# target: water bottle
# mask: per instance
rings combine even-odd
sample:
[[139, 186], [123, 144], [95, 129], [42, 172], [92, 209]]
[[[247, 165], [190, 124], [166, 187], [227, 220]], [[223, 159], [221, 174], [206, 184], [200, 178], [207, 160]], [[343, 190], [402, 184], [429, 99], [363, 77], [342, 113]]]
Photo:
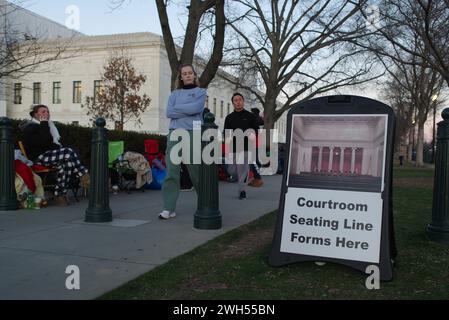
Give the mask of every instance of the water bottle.
[[34, 195], [30, 193], [29, 195], [28, 193], [27, 200], [27, 209], [34, 209], [35, 205], [35, 202]]
[[39, 209], [41, 208], [41, 204], [42, 200], [40, 197], [34, 197], [34, 209]]

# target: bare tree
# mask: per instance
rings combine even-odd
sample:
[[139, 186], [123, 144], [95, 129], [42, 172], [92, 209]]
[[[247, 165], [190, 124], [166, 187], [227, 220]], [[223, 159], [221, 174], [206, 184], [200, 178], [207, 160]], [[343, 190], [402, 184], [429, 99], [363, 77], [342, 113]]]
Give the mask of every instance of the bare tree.
[[199, 79], [202, 87], [207, 87], [214, 78], [222, 59], [225, 33], [225, 23], [224, 0], [191, 0], [189, 6], [187, 7], [189, 11], [187, 24], [183, 44], [178, 56], [178, 50], [173, 38], [167, 13], [167, 7], [170, 1], [159, 0], [155, 0], [157, 7], [165, 45], [172, 73], [171, 84], [173, 90], [174, 84], [180, 63], [193, 63], [195, 56], [195, 47], [196, 47], [202, 19], [208, 12], [213, 11], [215, 18], [215, 33], [213, 36], [213, 48], [210, 56]]
[[403, 126], [405, 132], [408, 128], [414, 129], [415, 125], [417, 126], [416, 157], [416, 166], [423, 166], [424, 127], [430, 112], [444, 101], [442, 95], [442, 89], [444, 81], [440, 73], [434, 70], [424, 62], [416, 62], [417, 58], [412, 56], [410, 59], [411, 64], [403, 64], [396, 60], [393, 60], [394, 64], [394, 71], [388, 68], [392, 81], [392, 86], [396, 87], [399, 95], [403, 95], [399, 97], [395, 97], [394, 103], [400, 106], [402, 112], [396, 115], [403, 117], [397, 122], [404, 125], [399, 126], [400, 130]]
[[406, 145], [407, 149], [407, 159], [411, 161], [413, 144], [411, 138], [414, 128], [415, 110], [410, 95], [404, 87], [403, 84], [405, 81], [403, 75], [399, 72], [395, 72], [394, 76], [389, 76], [383, 87], [383, 97], [395, 111], [396, 118], [395, 137], [395, 146], [397, 153], [402, 145]]
[[8, 2], [1, 0], [0, 3], [0, 83], [4, 82], [6, 77], [13, 78], [19, 78], [44, 66], [49, 62], [60, 59], [71, 57], [77, 53], [73, 52], [66, 55], [64, 54], [68, 47], [73, 44], [73, 39], [76, 34], [72, 37], [64, 39], [55, 39], [47, 42], [46, 36], [37, 32], [24, 33], [14, 20], [16, 13], [23, 9], [18, 5], [24, 5], [26, 1], [20, 1]]
[[[429, 111], [436, 110], [437, 106], [443, 102], [441, 91], [445, 78], [444, 64], [447, 56], [441, 59], [436, 59], [437, 52], [441, 53], [448, 48], [443, 48], [447, 43], [448, 37], [447, 28], [448, 8], [445, 3], [428, 0], [380, 0], [375, 3], [379, 22], [374, 25], [375, 30], [367, 36], [354, 39], [358, 46], [371, 51], [389, 73], [392, 80], [395, 84], [401, 87], [408, 101], [408, 106], [402, 106], [409, 111], [398, 114], [398, 116], [408, 115], [405, 119], [399, 120], [413, 123], [411, 136], [414, 141], [414, 128], [417, 127], [417, 151], [416, 166], [423, 166], [424, 127], [429, 115]], [[366, 12], [363, 7], [362, 12], [366, 18]], [[432, 35], [432, 45], [429, 38], [425, 38]], [[413, 115], [412, 119], [408, 119], [409, 115]], [[442, 21], [445, 17], [446, 21]]]
[[[172, 74], [171, 79], [171, 87], [173, 90], [179, 66], [186, 63], [190, 64], [197, 62], [202, 65], [203, 69], [199, 79], [201, 87], [207, 87], [214, 78], [222, 60], [225, 32], [225, 15], [224, 8], [225, 0], [190, 0], [188, 7], [188, 17], [183, 39], [183, 44], [180, 48], [175, 42], [170, 25], [170, 20], [167, 13], [167, 7], [174, 1], [166, 0], [155, 0], [157, 8], [165, 46]], [[208, 25], [213, 25], [214, 31], [212, 35], [212, 48], [209, 59], [198, 57], [195, 53], [196, 48], [203, 21], [213, 15], [214, 21]], [[112, 9], [116, 9], [124, 4], [127, 0], [111, 0]]]
[[[235, 84], [255, 95], [264, 108], [265, 128], [273, 128], [275, 121], [299, 99], [309, 99], [317, 95], [346, 86], [360, 84], [377, 77], [370, 76], [373, 65], [370, 61], [362, 61], [356, 57], [366, 50], [348, 50], [347, 43], [366, 32], [366, 23], [359, 11], [365, 0], [311, 1], [288, 0], [280, 1], [237, 0], [232, 3], [233, 14], [228, 15], [229, 25], [233, 32], [226, 60], [231, 69], [238, 76]], [[281, 99], [283, 107], [277, 108]]]
[[383, 92], [384, 92], [383, 98], [388, 101], [395, 111], [397, 119], [396, 124], [396, 133], [398, 137], [398, 142], [406, 135], [410, 128], [412, 123], [413, 117], [414, 108], [408, 106], [411, 104], [410, 98], [401, 83], [396, 80], [401, 76], [397, 75], [398, 76], [392, 77], [385, 83]]
[[[377, 37], [370, 37], [370, 47], [375, 49], [380, 53], [405, 64], [410, 63], [409, 56], [416, 57], [415, 61], [421, 61], [431, 68], [439, 72], [449, 86], [449, 0], [379, 0], [372, 3], [377, 7], [378, 19], [379, 23], [376, 31]], [[362, 10], [365, 16], [366, 11]]]
[[116, 53], [109, 58], [104, 67], [104, 72], [101, 79], [101, 85], [92, 97], [86, 97], [86, 102], [82, 107], [87, 109], [87, 114], [94, 119], [98, 117], [103, 117], [111, 120], [118, 124], [118, 129], [123, 130], [124, 124], [133, 118], [139, 124], [141, 124], [140, 116], [147, 108], [150, 104], [151, 100], [146, 94], [139, 95], [140, 88], [146, 82], [146, 76], [137, 73], [132, 64], [132, 59], [126, 56], [123, 51]]

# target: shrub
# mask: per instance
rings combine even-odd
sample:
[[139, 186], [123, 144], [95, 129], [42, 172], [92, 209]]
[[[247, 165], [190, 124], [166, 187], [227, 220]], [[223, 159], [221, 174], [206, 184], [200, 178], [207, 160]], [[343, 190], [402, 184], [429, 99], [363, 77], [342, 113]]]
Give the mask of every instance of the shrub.
[[[65, 146], [73, 148], [79, 155], [82, 163], [88, 166], [90, 165], [92, 128], [75, 125], [72, 125], [55, 122], [61, 136], [61, 143]], [[151, 133], [127, 131], [108, 130], [108, 140], [111, 141], [123, 140], [125, 145], [125, 151], [132, 151], [144, 154], [144, 140], [149, 139], [155, 139], [159, 141], [159, 152], [165, 152], [166, 146], [166, 136]], [[16, 141], [23, 139], [23, 134], [19, 128], [19, 124], [24, 121], [11, 119], [16, 139]]]

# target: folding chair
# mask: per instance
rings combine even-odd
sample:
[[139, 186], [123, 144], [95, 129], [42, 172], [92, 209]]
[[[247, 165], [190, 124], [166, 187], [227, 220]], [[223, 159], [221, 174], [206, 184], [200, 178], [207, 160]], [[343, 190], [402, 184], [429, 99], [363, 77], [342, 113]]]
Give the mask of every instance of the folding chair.
[[114, 161], [115, 161], [120, 158], [119, 157], [123, 155], [124, 151], [124, 141], [109, 141], [108, 146], [108, 164], [109, 168], [113, 168], [114, 166]]
[[[53, 167], [46, 166], [34, 164], [31, 167], [32, 171], [41, 177], [43, 186], [45, 191], [53, 192], [55, 188], [56, 184], [56, 177], [57, 169]], [[69, 188], [72, 192], [77, 203], [79, 200], [77, 196], [80, 186], [79, 184], [80, 182], [79, 178], [73, 176], [70, 183]], [[27, 153], [23, 141], [18, 140], [17, 143], [23, 155], [28, 159]]]
[[111, 179], [111, 184], [118, 186], [120, 190], [125, 190], [129, 194], [132, 182], [135, 181], [136, 173], [131, 168], [127, 160], [123, 160], [124, 148], [124, 141], [109, 141], [108, 148], [108, 155], [109, 159], [108, 161], [109, 171]]
[[148, 161], [148, 162], [152, 167], [153, 160], [157, 158], [159, 153], [159, 144], [158, 140], [154, 139], [148, 139], [144, 140], [144, 145], [145, 151], [144, 156]]

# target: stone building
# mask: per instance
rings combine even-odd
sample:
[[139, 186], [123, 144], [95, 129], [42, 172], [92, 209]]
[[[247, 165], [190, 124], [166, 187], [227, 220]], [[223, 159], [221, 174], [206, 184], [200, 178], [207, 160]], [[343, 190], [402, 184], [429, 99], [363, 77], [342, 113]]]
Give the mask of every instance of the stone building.
[[[100, 81], [104, 66], [109, 57], [118, 51], [123, 51], [126, 56], [130, 57], [137, 72], [146, 76], [146, 83], [141, 87], [140, 94], [147, 94], [151, 99], [151, 104], [141, 116], [142, 125], [138, 126], [134, 120], [125, 123], [124, 129], [164, 134], [168, 132], [168, 126], [169, 122], [165, 115], [166, 106], [170, 92], [171, 71], [163, 40], [161, 36], [149, 32], [94, 36], [86, 36], [78, 33], [74, 35], [72, 31], [24, 9], [15, 14], [23, 14], [22, 20], [26, 22], [29, 16], [39, 20], [51, 30], [45, 39], [45, 44], [50, 49], [64, 38], [72, 37], [70, 45], [64, 53], [66, 58], [42, 65], [40, 69], [19, 79], [9, 79], [6, 83], [3, 104], [3, 113], [12, 118], [24, 118], [28, 116], [29, 109], [32, 104], [41, 103], [49, 106], [53, 120], [65, 123], [75, 123], [81, 125], [88, 126], [92, 124], [86, 110], [82, 107], [87, 96], [93, 97], [102, 85]], [[209, 85], [206, 106], [216, 115], [216, 124], [222, 129], [225, 117], [234, 110], [230, 99], [235, 90], [235, 86], [223, 77], [224, 71], [219, 70], [213, 82]], [[279, 142], [285, 142], [285, 115], [277, 122], [276, 127], [279, 131]], [[248, 102], [245, 106], [248, 110], [255, 107], [261, 109], [260, 105]], [[108, 122], [106, 127], [114, 128], [116, 124]], [[197, 63], [197, 71], [201, 73], [201, 64]], [[25, 22], [22, 27], [26, 29]]]

